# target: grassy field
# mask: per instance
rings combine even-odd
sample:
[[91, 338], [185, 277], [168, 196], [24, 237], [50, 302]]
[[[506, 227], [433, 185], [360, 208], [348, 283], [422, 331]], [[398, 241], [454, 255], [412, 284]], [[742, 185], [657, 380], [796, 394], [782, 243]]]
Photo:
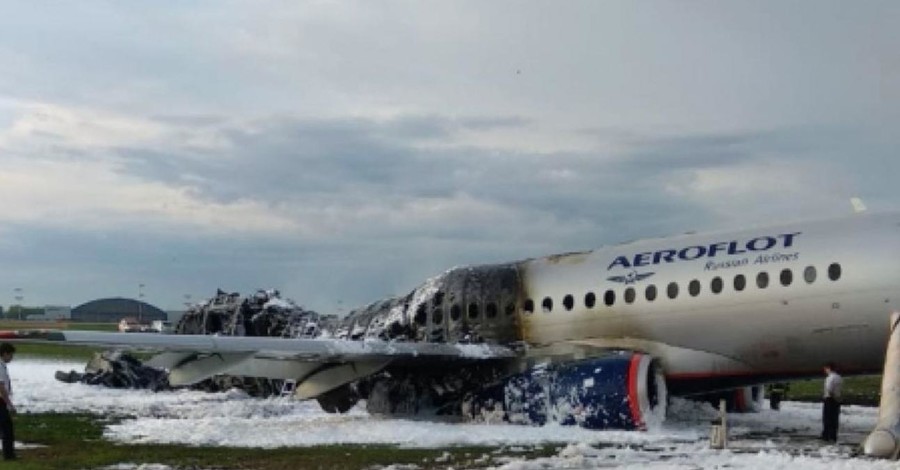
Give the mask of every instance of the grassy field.
[[[870, 375], [866, 376], [844, 377], [842, 392], [843, 396], [842, 402], [846, 404], [877, 406], [880, 395], [881, 375]], [[791, 383], [786, 400], [818, 402], [822, 401], [823, 383], [825, 378], [795, 382]]]
[[[86, 361], [101, 349], [83, 346], [66, 346], [50, 343], [16, 343], [17, 355], [23, 357], [67, 358]], [[117, 331], [117, 324], [111, 323], [50, 322], [39, 322], [12, 320], [0, 320], [0, 330], [52, 329], [65, 329], [99, 331]]]

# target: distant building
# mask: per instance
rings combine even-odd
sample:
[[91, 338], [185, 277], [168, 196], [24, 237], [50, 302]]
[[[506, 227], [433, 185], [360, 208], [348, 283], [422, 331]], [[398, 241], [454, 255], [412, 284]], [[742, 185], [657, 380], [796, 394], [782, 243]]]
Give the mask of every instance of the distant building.
[[71, 320], [79, 322], [104, 322], [117, 323], [125, 317], [133, 317], [143, 322], [150, 322], [154, 320], [167, 320], [167, 314], [160, 309], [147, 303], [132, 299], [122, 298], [108, 298], [91, 301], [76, 307], [71, 311]]
[[71, 308], [67, 306], [45, 306], [43, 309], [43, 313], [37, 314], [29, 314], [25, 319], [32, 321], [46, 321], [65, 320], [71, 318]]

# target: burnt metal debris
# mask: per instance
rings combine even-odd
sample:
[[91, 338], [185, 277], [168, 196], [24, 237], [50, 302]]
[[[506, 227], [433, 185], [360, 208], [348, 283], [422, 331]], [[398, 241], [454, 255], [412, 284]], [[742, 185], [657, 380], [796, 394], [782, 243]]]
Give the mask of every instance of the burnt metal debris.
[[[297, 305], [293, 301], [282, 298], [276, 289], [258, 291], [247, 297], [218, 290], [214, 297], [191, 307], [183, 316], [175, 328], [175, 334], [210, 334], [241, 336], [264, 336], [304, 338], [316, 338], [325, 331], [333, 330], [338, 318], [334, 316], [322, 315]], [[164, 370], [144, 365], [140, 360], [129, 354], [114, 350], [97, 354], [87, 365], [84, 373], [58, 371], [55, 376], [58, 380], [69, 383], [78, 382], [115, 388], [138, 388], [159, 391], [173, 388], [168, 384], [168, 373]], [[213, 392], [239, 388], [253, 396], [271, 396], [281, 393], [284, 381], [278, 380], [221, 375], [195, 384], [189, 388]]]
[[[525, 295], [521, 276], [522, 262], [454, 268], [428, 280], [407, 295], [385, 299], [354, 310], [342, 319], [306, 310], [282, 298], [276, 290], [261, 290], [247, 297], [219, 290], [214, 297], [191, 308], [175, 327], [175, 334], [206, 334], [303, 338], [330, 337], [349, 340], [379, 339], [389, 341], [502, 344], [513, 347], [520, 343], [522, 335], [517, 306], [523, 304]], [[316, 398], [324, 410], [331, 412], [345, 412], [361, 399], [366, 399], [368, 411], [378, 414], [429, 414], [474, 419], [494, 406], [474, 397], [471, 391], [492, 385], [520, 369], [522, 365], [514, 361], [482, 361], [476, 364], [462, 360], [450, 360], [440, 364], [392, 364], [379, 372], [329, 391]], [[217, 391], [238, 387], [255, 396], [269, 396], [282, 393], [283, 381], [279, 380], [226, 376], [218, 376], [194, 386], [206, 390]], [[118, 358], [109, 368], [111, 377], [87, 375], [72, 377], [85, 382], [89, 380], [109, 386], [144, 386], [152, 381], [135, 379], [142, 374], [135, 361]]]

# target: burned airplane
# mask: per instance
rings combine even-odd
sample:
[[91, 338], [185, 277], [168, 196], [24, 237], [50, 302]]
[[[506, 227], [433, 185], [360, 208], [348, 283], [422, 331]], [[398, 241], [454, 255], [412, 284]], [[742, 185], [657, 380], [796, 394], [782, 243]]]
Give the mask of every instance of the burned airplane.
[[423, 283], [405, 296], [386, 299], [353, 311], [332, 329], [314, 338], [274, 338], [257, 336], [120, 334], [77, 331], [1, 333], [3, 339], [36, 340], [162, 351], [151, 362], [170, 371], [171, 384], [192, 384], [220, 374], [296, 381], [295, 397], [317, 400], [326, 411], [343, 413], [363, 398], [371, 413], [467, 420], [498, 415], [511, 422], [534, 424], [557, 422], [592, 428], [640, 429], [664, 417], [668, 395], [696, 396], [724, 392], [740, 406], [765, 382], [819, 376], [822, 362], [836, 361], [850, 374], [880, 371], [889, 313], [900, 308], [900, 214], [869, 214], [728, 233], [696, 234], [644, 240], [583, 252], [562, 254], [504, 264], [454, 268]]

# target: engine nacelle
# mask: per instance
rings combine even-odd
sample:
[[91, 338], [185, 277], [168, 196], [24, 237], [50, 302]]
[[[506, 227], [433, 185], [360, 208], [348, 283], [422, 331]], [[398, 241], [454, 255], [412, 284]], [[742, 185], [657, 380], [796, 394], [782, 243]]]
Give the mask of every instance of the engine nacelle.
[[501, 403], [507, 420], [514, 423], [540, 425], [550, 422], [579, 426], [590, 429], [645, 429], [648, 423], [662, 421], [665, 416], [667, 393], [662, 371], [652, 357], [640, 353], [624, 352], [603, 357], [571, 362], [541, 365], [508, 378], [500, 385], [480, 392], [476, 400], [475, 412], [491, 409], [491, 403]]

